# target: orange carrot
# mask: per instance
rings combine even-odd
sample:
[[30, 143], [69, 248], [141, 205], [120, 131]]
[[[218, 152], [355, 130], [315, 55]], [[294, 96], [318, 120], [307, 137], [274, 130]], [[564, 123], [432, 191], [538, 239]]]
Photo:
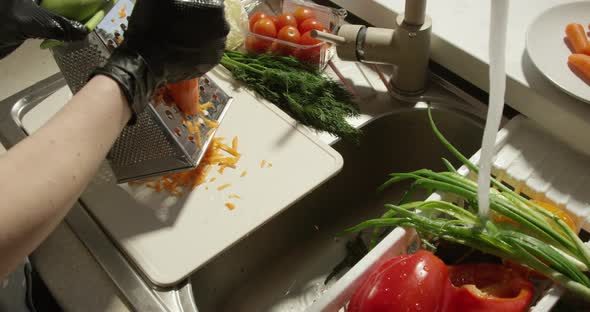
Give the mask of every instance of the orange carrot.
[[126, 17], [127, 16], [126, 9], [126, 4], [123, 4], [120, 9], [118, 13], [119, 20], [120, 19], [122, 19]]
[[225, 206], [230, 210], [234, 210], [236, 208], [235, 204], [231, 203], [232, 202], [228, 202], [224, 204], [226, 205]]
[[584, 76], [584, 78], [589, 79], [590, 81], [590, 55], [580, 54], [573, 54], [568, 57], [568, 63], [572, 66]]
[[581, 24], [572, 23], [568, 24], [565, 30], [567, 38], [571, 46], [574, 50], [574, 53], [590, 54], [590, 43], [587, 38], [585, 30]]
[[224, 184], [218, 187], [217, 190], [220, 191], [227, 188], [231, 186], [231, 184], [229, 183], [225, 184]]
[[[153, 189], [157, 192], [165, 191], [174, 196], [180, 196], [187, 192], [208, 181], [213, 182], [216, 178], [207, 179], [208, 174], [212, 169], [214, 165], [224, 169], [228, 167], [235, 168], [241, 156], [234, 156], [224, 150], [230, 148], [222, 143], [222, 138], [213, 138], [213, 139], [201, 161], [197, 167], [191, 170], [176, 173], [168, 174], [158, 178], [152, 178], [144, 180], [140, 182], [132, 182], [132, 185], [136, 185], [143, 184], [147, 187]], [[222, 190], [232, 185], [225, 184], [218, 187], [218, 190]], [[207, 185], [204, 190], [208, 190]]]
[[199, 79], [195, 77], [195, 79], [178, 82], [176, 83], [168, 84], [167, 87], [171, 95], [179, 109], [184, 113], [188, 115], [196, 115], [200, 112], [200, 108], [198, 98], [198, 89]]
[[564, 209], [558, 206], [554, 205], [550, 203], [537, 200], [532, 200], [531, 202], [552, 213], [567, 224], [572, 230], [577, 231], [577, 224], [569, 213]]

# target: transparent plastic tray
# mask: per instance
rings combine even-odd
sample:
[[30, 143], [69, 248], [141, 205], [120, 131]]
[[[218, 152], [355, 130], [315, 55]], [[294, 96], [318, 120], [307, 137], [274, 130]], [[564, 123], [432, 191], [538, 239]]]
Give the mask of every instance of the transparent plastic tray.
[[[310, 8], [314, 13], [316, 18], [324, 25], [329, 25], [329, 31], [334, 33], [343, 22], [347, 14], [345, 9], [335, 9], [320, 5], [311, 2], [299, 0], [246, 0], [242, 2], [248, 17], [256, 12], [262, 12], [269, 15], [278, 16], [285, 12], [292, 13], [296, 8], [301, 6]], [[252, 37], [267, 43], [266, 53], [273, 53], [273, 45], [278, 46], [285, 47], [295, 55], [306, 55], [300, 59], [306, 62], [317, 66], [319, 70], [323, 70], [333, 56], [335, 52], [333, 45], [328, 43], [320, 43], [313, 45], [302, 45], [260, 35], [252, 32], [248, 29], [242, 30], [247, 38]]]

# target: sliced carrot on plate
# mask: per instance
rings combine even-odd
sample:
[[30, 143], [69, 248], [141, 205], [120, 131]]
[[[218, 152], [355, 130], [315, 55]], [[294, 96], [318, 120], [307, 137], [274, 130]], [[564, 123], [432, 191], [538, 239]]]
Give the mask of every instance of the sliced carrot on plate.
[[573, 54], [568, 57], [568, 63], [582, 75], [585, 79], [590, 80], [590, 55], [582, 54]]
[[584, 27], [580, 24], [572, 23], [567, 25], [565, 30], [567, 38], [569, 42], [575, 53], [590, 54], [590, 43], [586, 34]]

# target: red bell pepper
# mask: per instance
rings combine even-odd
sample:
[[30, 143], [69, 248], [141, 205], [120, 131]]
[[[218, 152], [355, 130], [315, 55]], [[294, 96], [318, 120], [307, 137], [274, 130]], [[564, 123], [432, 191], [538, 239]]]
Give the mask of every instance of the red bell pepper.
[[517, 272], [501, 265], [491, 264], [470, 264], [447, 267], [442, 261], [431, 253], [426, 251], [420, 251], [411, 255], [405, 255], [389, 260], [369, 275], [353, 295], [347, 307], [348, 312], [391, 312], [400, 311], [467, 312], [483, 312], [494, 311], [511, 312], [524, 311], [529, 305], [532, 299], [533, 291], [533, 285]]
[[481, 264], [469, 264], [453, 266], [449, 266], [449, 275], [452, 285], [451, 289], [447, 293], [449, 305], [448, 311], [488, 312], [496, 311], [508, 312], [517, 311], [525, 311], [531, 302], [534, 290], [533, 285], [518, 272], [497, 264], [479, 263]]
[[382, 265], [367, 278], [352, 296], [347, 308], [347, 312], [376, 312], [399, 311], [443, 311], [439, 308], [444, 307], [445, 289], [449, 283], [447, 266], [438, 258], [426, 251], [420, 251], [411, 255], [403, 255], [392, 259]]

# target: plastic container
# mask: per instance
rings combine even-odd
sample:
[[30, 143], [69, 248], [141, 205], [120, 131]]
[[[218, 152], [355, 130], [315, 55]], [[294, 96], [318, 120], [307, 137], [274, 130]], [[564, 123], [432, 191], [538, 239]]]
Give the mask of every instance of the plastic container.
[[[513, 187], [515, 191], [529, 197], [553, 203], [566, 209], [579, 225], [587, 232], [590, 228], [589, 218], [590, 214], [590, 194], [587, 190], [587, 184], [590, 180], [589, 163], [588, 158], [580, 155], [562, 143], [551, 137], [530, 120], [520, 116], [515, 118], [503, 129], [499, 132], [496, 142], [496, 152], [492, 169], [492, 173], [499, 181]], [[371, 251], [327, 290], [307, 311], [345, 311], [349, 299], [370, 272], [388, 260], [399, 255], [413, 252], [419, 248], [420, 241], [414, 229], [396, 228], [389, 234]], [[536, 294], [529, 310], [533, 312], [551, 311], [565, 290], [546, 279], [535, 284]], [[473, 179], [477, 178], [465, 167], [461, 167], [458, 172]], [[426, 200], [440, 200], [444, 195], [436, 193]], [[478, 163], [481, 151], [471, 157], [471, 162]]]
[[[257, 34], [250, 31], [250, 29], [244, 29], [245, 37], [245, 44], [248, 48], [248, 40], [258, 40], [259, 43], [256, 49], [245, 49], [249, 52], [254, 53], [269, 53], [283, 55], [292, 55], [305, 62], [314, 65], [320, 70], [324, 69], [336, 51], [332, 44], [323, 42], [313, 45], [301, 45]], [[328, 27], [330, 32], [334, 33], [343, 22], [348, 12], [343, 9], [336, 9], [301, 0], [247, 0], [242, 2], [248, 17], [257, 12], [262, 12], [268, 15], [278, 16], [284, 13], [293, 13], [297, 7], [305, 7], [310, 9], [314, 12], [315, 18], [319, 20], [325, 27]]]

